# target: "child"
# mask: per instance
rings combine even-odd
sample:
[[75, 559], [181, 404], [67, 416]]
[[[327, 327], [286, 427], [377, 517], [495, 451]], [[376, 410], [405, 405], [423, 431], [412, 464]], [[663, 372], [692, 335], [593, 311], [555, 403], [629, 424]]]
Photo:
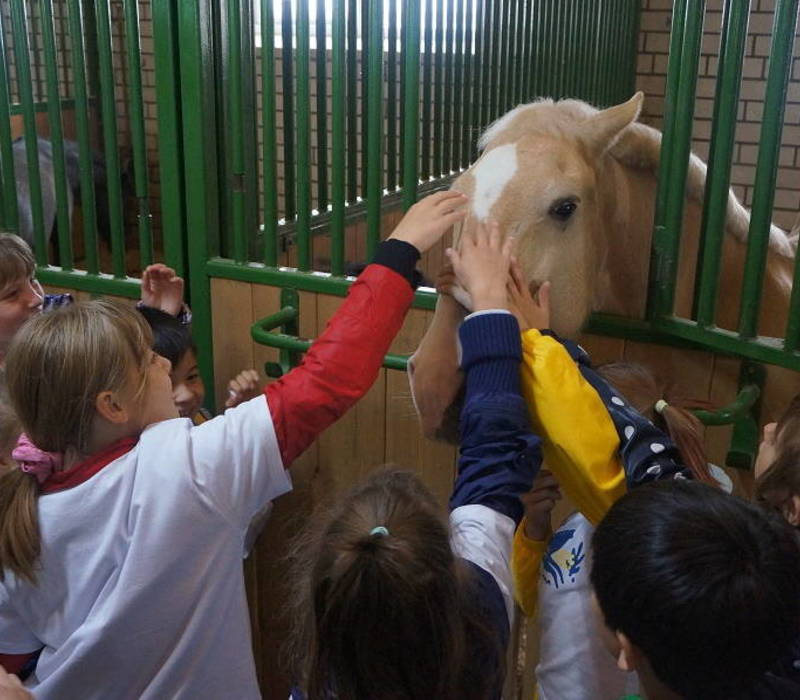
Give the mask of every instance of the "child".
[[298, 368], [266, 387], [263, 394], [198, 427], [177, 416], [166, 360], [153, 353], [149, 329], [139, 314], [122, 305], [100, 300], [77, 305], [32, 319], [18, 334], [6, 357], [9, 396], [26, 434], [13, 455], [21, 466], [0, 479], [0, 488], [11, 497], [0, 499], [0, 653], [0, 661], [11, 673], [20, 665], [20, 656], [43, 648], [36, 670], [26, 684], [38, 698], [101, 698], [121, 688], [128, 697], [258, 697], [241, 562], [243, 541], [250, 519], [266, 503], [292, 488], [285, 469], [326, 428], [368, 391], [413, 298], [413, 273], [416, 260], [464, 215], [464, 198], [452, 192], [428, 197], [410, 209], [389, 240], [379, 245], [374, 263], [357, 279], [344, 303]]
[[[154, 340], [153, 348], [156, 353], [169, 360], [171, 364], [170, 376], [173, 389], [173, 397], [180, 416], [190, 418], [196, 426], [212, 417], [211, 413], [204, 408], [205, 388], [199, 369], [197, 359], [197, 349], [192, 339], [190, 327], [180, 321], [173, 316], [152, 308], [141, 308], [140, 310], [152, 331]], [[254, 370], [243, 370], [229, 384], [229, 393], [226, 403], [226, 408], [231, 408], [258, 395], [261, 390], [258, 373]]]
[[780, 512], [791, 525], [800, 528], [800, 396], [796, 396], [778, 422], [765, 425], [762, 439], [754, 467], [756, 480], [755, 493], [757, 500]]
[[[543, 700], [564, 697], [603, 700], [614, 700], [638, 690], [636, 675], [617, 670], [602, 644], [599, 630], [590, 616], [588, 624], [584, 623], [591, 601], [589, 574], [591, 560], [590, 541], [595, 527], [579, 510], [571, 513], [553, 534], [551, 527], [550, 514], [560, 493], [556, 479], [548, 472], [542, 472], [530, 493], [523, 497], [526, 515], [516, 534], [512, 559], [517, 599], [526, 616], [538, 615], [540, 639], [538, 664], [536, 670], [538, 697]], [[598, 367], [598, 374], [612, 386], [638, 411], [673, 439], [695, 479], [716, 485], [702, 447], [702, 427], [697, 418], [680, 406], [678, 400], [670, 396], [666, 385], [643, 366], [621, 362]], [[615, 430], [606, 437], [606, 441], [618, 442]], [[723, 480], [727, 478], [721, 469], [715, 466]], [[593, 439], [599, 442], [604, 438], [601, 434]]]
[[[460, 330], [466, 385], [466, 398], [461, 419], [462, 438], [457, 478], [450, 501], [450, 533], [433, 497], [412, 474], [382, 470], [349, 493], [329, 514], [313, 519], [306, 541], [299, 548], [296, 610], [300, 624], [297, 633], [300, 679], [310, 700], [326, 698], [354, 699], [500, 698], [511, 613], [511, 585], [508, 559], [514, 527], [523, 513], [518, 497], [528, 488], [540, 462], [539, 440], [531, 434], [519, 383], [520, 340], [517, 322], [508, 312], [491, 312], [506, 307], [505, 286], [509, 257], [508, 247], [495, 226], [489, 235], [481, 231], [475, 240], [463, 240], [461, 255], [454, 255], [456, 270], [475, 301], [475, 314], [465, 320]], [[548, 314], [544, 304], [538, 313]]]
[[[48, 311], [73, 303], [71, 294], [45, 294], [35, 276], [36, 262], [30, 247], [24, 240], [15, 234], [0, 232], [0, 366], [2, 366], [9, 345], [18, 331], [30, 318], [43, 311]], [[155, 308], [177, 317], [184, 323], [189, 323], [191, 315], [183, 303], [183, 281], [171, 268], [159, 263], [147, 267], [143, 272], [140, 308]]]
[[599, 610], [607, 628], [606, 642], [621, 669], [637, 672], [647, 700], [739, 700], [745, 698], [797, 698], [799, 686], [766, 671], [790, 648], [800, 628], [800, 551], [797, 534], [780, 518], [710, 486], [692, 482], [671, 482], [646, 485], [621, 497], [597, 527], [592, 542], [594, 557], [591, 580]]

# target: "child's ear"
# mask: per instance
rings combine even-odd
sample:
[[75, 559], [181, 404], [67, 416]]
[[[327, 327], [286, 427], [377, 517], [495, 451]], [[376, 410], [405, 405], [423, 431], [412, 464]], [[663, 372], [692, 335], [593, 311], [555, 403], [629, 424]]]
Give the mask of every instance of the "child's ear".
[[617, 656], [617, 665], [620, 670], [631, 672], [636, 670], [640, 662], [640, 653], [638, 649], [627, 637], [624, 633], [617, 631], [615, 634], [619, 646], [619, 650]]
[[800, 526], [800, 495], [792, 495], [785, 503], [783, 506], [783, 515], [788, 522], [795, 527]]
[[97, 395], [95, 403], [96, 410], [101, 417], [113, 424], [123, 424], [127, 422], [129, 418], [129, 414], [127, 409], [120, 401], [115, 392], [109, 391], [104, 391]]

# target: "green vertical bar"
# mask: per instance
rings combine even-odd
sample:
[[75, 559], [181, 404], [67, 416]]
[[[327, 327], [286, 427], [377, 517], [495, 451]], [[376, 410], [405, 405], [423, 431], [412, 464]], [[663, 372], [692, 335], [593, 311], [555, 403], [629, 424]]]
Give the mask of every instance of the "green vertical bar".
[[453, 134], [453, 73], [454, 69], [453, 62], [453, 0], [447, 1], [444, 32], [444, 72], [443, 76], [444, 82], [444, 108], [442, 125], [443, 129], [442, 140], [442, 165], [441, 174], [447, 174], [453, 170], [452, 156]]
[[526, 103], [529, 98], [528, 87], [528, 77], [530, 69], [529, 57], [530, 53], [530, 23], [533, 10], [533, 5], [524, 1], [526, 0], [520, 0], [518, 20], [519, 24], [519, 30], [517, 42], [518, 51], [517, 55], [518, 67], [517, 103]]
[[381, 235], [381, 208], [383, 172], [382, 134], [383, 112], [382, 79], [383, 57], [383, 0], [370, 0], [367, 80], [368, 78], [368, 115], [367, 152], [368, 160], [366, 197], [367, 201], [367, 259], [371, 260], [375, 253]]
[[502, 0], [491, 0], [492, 12], [490, 26], [491, 47], [490, 62], [490, 71], [489, 78], [490, 82], [489, 97], [490, 97], [488, 118], [484, 121], [487, 125], [491, 121], [497, 118], [499, 105], [501, 75], [500, 77], [501, 57], [501, 39], [500, 35], [501, 27], [501, 4]]
[[56, 218], [58, 229], [58, 239], [59, 261], [62, 268], [67, 271], [73, 270], [73, 257], [70, 216], [67, 189], [59, 87], [52, 0], [40, 0], [39, 4], [42, 20], [42, 34], [44, 52], [48, 115], [53, 161], [56, 202]]
[[[152, 9], [155, 62], [158, 137], [158, 157], [161, 222], [165, 262], [182, 276], [186, 276], [186, 266], [184, 202], [185, 198], [182, 158], [181, 127], [179, 60], [176, 8], [169, 0], [153, 0], [151, 4]], [[86, 142], [88, 156], [88, 130]]]
[[387, 70], [387, 101], [386, 105], [387, 111], [387, 155], [386, 159], [387, 179], [387, 189], [391, 191], [395, 190], [398, 184], [397, 171], [398, 167], [397, 126], [397, 117], [399, 98], [397, 91], [398, 87], [397, 80], [397, 22], [398, 0], [389, 0]]
[[329, 201], [328, 194], [328, 152], [327, 97], [327, 32], [325, 2], [317, 0], [316, 31], [316, 99], [317, 117], [316, 121], [317, 143], [317, 174], [318, 194], [317, 199], [319, 212], [327, 211]]
[[461, 140], [459, 165], [462, 169], [468, 167], [470, 162], [472, 134], [474, 128], [472, 103], [477, 93], [473, 87], [473, 66], [474, 62], [473, 51], [473, 0], [466, 0], [464, 31], [465, 37], [462, 58], [463, 71], [461, 84], [462, 94], [461, 123]]
[[12, 146], [12, 138], [10, 126], [10, 99], [8, 91], [9, 84], [6, 63], [5, 28], [5, 14], [0, 11], [0, 181], [2, 185], [3, 215], [3, 219], [0, 224], [13, 231], [18, 230], [18, 209], [16, 195], [16, 182], [14, 170]]
[[292, 12], [292, 0], [284, 0], [282, 7], [282, 88], [283, 110], [284, 156], [284, 186], [285, 216], [287, 220], [294, 219], [296, 214], [295, 189], [295, 153], [294, 110], [293, 43]]
[[347, 16], [347, 158], [347, 197], [349, 202], [355, 202], [358, 194], [358, 124], [357, 120], [358, 100], [358, 53], [357, 0], [349, 0]]
[[112, 270], [115, 277], [125, 277], [125, 238], [120, 176], [119, 158], [117, 138], [116, 109], [115, 99], [109, 0], [98, 0], [96, 6], [98, 52], [100, 79], [104, 150], [106, 166], [109, 212], [111, 231]]
[[731, 166], [735, 139], [736, 119], [750, 4], [750, 0], [725, 0], [723, 12], [711, 139], [700, 235], [700, 251], [698, 255], [698, 272], [695, 293], [695, 317], [699, 325], [708, 326], [713, 323], [716, 311], [716, 300], [729, 191]]
[[345, 83], [346, 79], [345, 56], [345, 0], [334, 0], [333, 5], [332, 30], [332, 203], [331, 230], [331, 273], [338, 276], [344, 274], [345, 170]]
[[47, 233], [44, 229], [43, 209], [34, 101], [33, 97], [27, 22], [23, 0], [12, 0], [11, 9], [12, 24], [14, 35], [14, 53], [18, 87], [22, 108], [30, 193], [36, 257], [37, 265], [48, 265]]
[[140, 51], [138, 0], [125, 0], [127, 60], [129, 87], [129, 112], [133, 157], [136, 199], [138, 204], [137, 216], [141, 264], [144, 268], [153, 262], [152, 217], [150, 210], [147, 153], [145, 131]]
[[500, 81], [499, 108], [498, 117], [506, 113], [510, 107], [513, 77], [513, 71], [511, 65], [512, 59], [511, 48], [512, 40], [511, 42], [512, 33], [511, 29], [512, 17], [511, 12], [513, 0], [503, 0], [500, 29], [501, 33], [500, 58], [502, 69]]
[[455, 0], [457, 4], [457, 10], [455, 19], [453, 89], [452, 93], [453, 103], [453, 112], [451, 158], [451, 172], [460, 170], [463, 157], [461, 151], [462, 134], [465, 130], [465, 113], [463, 109], [463, 95], [470, 93], [464, 79], [465, 73], [465, 62], [464, 45], [466, 38], [466, 30], [464, 13], [465, 0]]
[[579, 32], [580, 36], [578, 64], [577, 69], [578, 73], [576, 89], [577, 95], [584, 100], [589, 100], [589, 85], [588, 81], [589, 69], [591, 63], [589, 55], [592, 45], [591, 39], [593, 32], [599, 30], [590, 22], [590, 16], [591, 6], [585, 3], [580, 3], [579, 8], [580, 12], [579, 17]]
[[277, 167], [275, 57], [274, 47], [275, 35], [273, 0], [261, 0], [261, 49], [262, 71], [262, 111], [263, 115], [262, 130], [263, 153], [262, 155], [264, 212], [263, 216], [264, 236], [264, 263], [272, 267], [277, 266], [279, 253], [278, 228]]
[[527, 76], [525, 90], [526, 88], [526, 101], [530, 102], [538, 96], [538, 88], [539, 86], [538, 73], [540, 69], [541, 61], [539, 57], [539, 24], [541, 20], [542, 12], [541, 3], [529, 4], [528, 23], [528, 28], [526, 32], [527, 51], [526, 58], [526, 64]]
[[227, 185], [230, 189], [231, 213], [231, 226], [233, 234], [233, 259], [241, 263], [247, 261], [247, 247], [245, 225], [245, 196], [244, 131], [242, 107], [242, 29], [241, 25], [242, 17], [241, 0], [227, 0], [228, 58], [228, 73], [227, 80], [229, 144], [231, 163], [231, 182]]
[[418, 169], [419, 103], [420, 43], [420, 0], [405, 0], [403, 22], [403, 48], [402, 52], [404, 64], [403, 105], [404, 138], [403, 145], [403, 206], [406, 210], [415, 203], [419, 178]]
[[485, 54], [484, 33], [484, 8], [487, 0], [475, 0], [476, 4], [475, 15], [475, 50], [470, 63], [472, 70], [471, 86], [472, 90], [472, 103], [470, 123], [471, 127], [469, 137], [470, 145], [468, 151], [468, 156], [471, 162], [477, 159], [477, 137], [483, 126], [482, 103], [485, 97], [485, 90], [483, 80], [485, 72], [484, 58]]
[[209, 251], [209, 236], [215, 224], [214, 214], [218, 210], [217, 181], [214, 98], [214, 59], [209, 0], [195, 0], [177, 3], [180, 68], [180, 93], [182, 113], [192, 117], [184, 119], [182, 135], [185, 164], [186, 230], [191, 233], [187, 240], [189, 271], [189, 290], [193, 312], [192, 335], [198, 346], [204, 350], [198, 354], [198, 361], [206, 389], [206, 406], [215, 406], [213, 369], [214, 365], [212, 335], [210, 281], [206, 268]]
[[84, 61], [82, 9], [81, 0], [70, 0], [69, 15], [71, 50], [75, 107], [76, 128], [79, 147], [81, 206], [86, 257], [86, 269], [91, 274], [98, 274], [99, 268], [97, 238], [97, 226], [92, 157], [89, 126], [88, 102]]
[[763, 113], [753, 194], [753, 199], [744, 271], [739, 329], [742, 339], [756, 336], [768, 246], [775, 189], [788, 87], [791, 75], [793, 42], [798, 20], [798, 6], [800, 0], [778, 0], [776, 4]]
[[368, 25], [370, 13], [370, 0], [361, 0], [361, 42], [362, 46], [361, 55], [361, 116], [360, 123], [361, 145], [361, 161], [360, 165], [361, 179], [361, 191], [362, 197], [367, 198], [368, 182], [368, 150], [366, 146], [366, 141], [368, 132], [369, 116], [368, 112], [369, 106], [369, 83], [367, 75], [368, 71], [367, 63], [370, 48], [369, 43], [370, 38]]
[[420, 177], [424, 182], [431, 178], [431, 125], [433, 73], [432, 69], [433, 53], [433, 0], [426, 0], [425, 7], [424, 30], [423, 77], [422, 122], [421, 167]]
[[648, 318], [671, 314], [673, 306], [678, 253], [684, 205], [684, 197], [689, 155], [696, 83], [705, 1], [701, 0], [676, 0], [673, 17], [665, 103], [664, 133], [661, 151], [655, 209], [655, 223], [648, 298]]
[[298, 2], [296, 31], [297, 41], [297, 212], [297, 226], [296, 230], [298, 254], [298, 269], [305, 271], [311, 269], [310, 228], [311, 208], [311, 194], [310, 137], [311, 126], [310, 117], [310, 78], [309, 74], [310, 52], [310, 31], [308, 2]]
[[444, 0], [436, 0], [436, 15], [434, 69], [433, 125], [433, 156], [432, 173], [435, 178], [440, 177], [443, 171], [442, 155], [443, 139], [444, 79], [443, 71], [444, 65]]
[[481, 37], [482, 51], [478, 65], [481, 73], [480, 78], [477, 82], [480, 88], [480, 115], [477, 122], [481, 130], [485, 129], [491, 120], [492, 66], [492, 55], [493, 49], [492, 28], [493, 4], [495, 0], [481, 0], [480, 8], [483, 12], [482, 20], [478, 23], [477, 28]]
[[511, 28], [517, 32], [514, 43], [513, 61], [512, 66], [515, 74], [513, 106], [521, 104], [524, 99], [524, 92], [523, 85], [525, 64], [524, 63], [524, 38], [526, 15], [526, 3], [522, 0], [516, 0], [515, 13], [515, 25]]

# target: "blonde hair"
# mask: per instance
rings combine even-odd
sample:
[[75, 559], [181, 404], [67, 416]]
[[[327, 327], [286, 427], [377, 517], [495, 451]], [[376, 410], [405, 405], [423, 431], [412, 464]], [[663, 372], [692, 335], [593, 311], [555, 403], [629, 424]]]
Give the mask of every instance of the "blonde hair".
[[[148, 326], [134, 309], [112, 300], [97, 300], [77, 304], [40, 315], [28, 322], [14, 339], [6, 358], [6, 383], [11, 406], [22, 428], [36, 446], [48, 452], [65, 453], [69, 450], [85, 454], [90, 443], [97, 396], [103, 391], [119, 391], [129, 384], [134, 369], [139, 379], [136, 396], [141, 396], [146, 386], [146, 369], [150, 359], [151, 334]], [[34, 566], [40, 551], [37, 510], [38, 486], [33, 476], [14, 469], [0, 478], [0, 581], [7, 569], [30, 581], [35, 582]]]
[[0, 233], [0, 289], [22, 278], [28, 278], [33, 276], [35, 268], [35, 258], [29, 245], [20, 237], [11, 233]]
[[800, 395], [794, 397], [777, 423], [775, 431], [775, 459], [755, 481], [755, 496], [757, 501], [775, 508], [780, 511], [784, 503], [794, 495], [800, 495]]

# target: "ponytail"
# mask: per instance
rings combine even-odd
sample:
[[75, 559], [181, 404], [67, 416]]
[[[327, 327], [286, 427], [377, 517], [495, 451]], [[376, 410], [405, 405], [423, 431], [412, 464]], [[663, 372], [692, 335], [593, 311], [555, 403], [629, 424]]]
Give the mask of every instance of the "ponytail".
[[9, 571], [32, 584], [36, 583], [35, 566], [40, 553], [40, 537], [37, 505], [39, 486], [36, 477], [15, 468], [0, 475], [0, 581], [4, 581], [6, 572]]
[[[684, 408], [668, 404], [656, 415], [656, 425], [663, 421], [663, 427], [676, 446], [685, 464], [690, 470], [695, 479], [718, 487], [719, 483], [710, 472], [707, 459], [703, 445], [702, 430], [702, 425], [697, 417]], [[662, 421], [657, 419], [660, 414]]]

